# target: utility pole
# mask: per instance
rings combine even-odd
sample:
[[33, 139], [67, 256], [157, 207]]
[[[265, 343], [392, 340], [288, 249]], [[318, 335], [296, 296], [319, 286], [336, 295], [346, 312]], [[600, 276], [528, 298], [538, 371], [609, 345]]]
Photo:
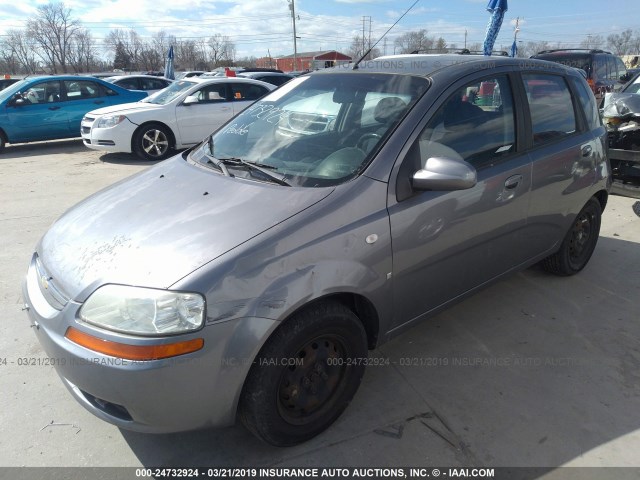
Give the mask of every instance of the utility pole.
[[297, 43], [296, 28], [295, 5], [295, 0], [290, 0], [289, 7], [291, 11], [293, 26], [293, 35], [294, 55], [293, 70], [297, 72]]
[[464, 40], [464, 47], [466, 50], [467, 44], [467, 29], [465, 29]]
[[[371, 44], [371, 21], [372, 17], [370, 16], [362, 16], [362, 43], [363, 55], [370, 48]], [[368, 41], [367, 39], [365, 31], [365, 24], [368, 19], [369, 25]]]

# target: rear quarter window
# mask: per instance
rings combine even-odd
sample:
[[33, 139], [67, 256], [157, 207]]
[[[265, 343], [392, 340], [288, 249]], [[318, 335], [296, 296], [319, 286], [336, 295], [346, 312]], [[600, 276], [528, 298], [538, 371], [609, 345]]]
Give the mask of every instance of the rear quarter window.
[[595, 98], [592, 91], [585, 82], [571, 76], [571, 81], [577, 94], [580, 105], [585, 115], [588, 129], [591, 130], [595, 129], [602, 125], [601, 119]]

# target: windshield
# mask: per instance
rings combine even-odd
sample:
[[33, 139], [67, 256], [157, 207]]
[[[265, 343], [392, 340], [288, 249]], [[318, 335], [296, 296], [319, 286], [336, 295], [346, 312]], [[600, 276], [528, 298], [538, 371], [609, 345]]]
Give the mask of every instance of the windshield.
[[625, 93], [640, 93], [640, 75], [635, 77], [632, 81], [627, 84], [623, 90]]
[[21, 80], [13, 84], [0, 91], [0, 102], [4, 102], [7, 99], [11, 97], [17, 92], [21, 91], [24, 85], [28, 83], [27, 80]]
[[[336, 185], [351, 179], [363, 170], [378, 147], [422, 94], [427, 90], [429, 83], [425, 78], [403, 75], [353, 73], [325, 73], [293, 79], [260, 101], [254, 103], [193, 152], [192, 159], [213, 168], [220, 169], [220, 160], [239, 160], [267, 168], [273, 177], [294, 186], [316, 187]], [[226, 166], [232, 174], [254, 178], [249, 168], [237, 168], [233, 163]]]
[[551, 53], [547, 54], [539, 54], [532, 57], [533, 58], [545, 60], [571, 67], [583, 70], [587, 75], [591, 75], [591, 57], [586, 54], [568, 54]]
[[170, 103], [181, 95], [185, 91], [197, 84], [197, 83], [185, 80], [173, 82], [170, 86], [151, 95], [140, 101], [147, 103], [151, 103], [161, 105], [165, 105]]

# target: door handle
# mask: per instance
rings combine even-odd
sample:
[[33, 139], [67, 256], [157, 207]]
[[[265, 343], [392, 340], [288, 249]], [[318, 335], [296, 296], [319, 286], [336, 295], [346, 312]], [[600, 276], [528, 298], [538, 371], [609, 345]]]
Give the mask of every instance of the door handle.
[[582, 157], [588, 157], [592, 155], [593, 149], [591, 145], [586, 145], [582, 147], [581, 150]]
[[523, 178], [523, 176], [519, 174], [510, 177], [506, 179], [504, 185], [506, 190], [513, 190], [519, 185]]
[[97, 100], [92, 103], [96, 104], [100, 104], [105, 103], [103, 102], [105, 101]]
[[49, 110], [57, 110], [61, 108], [62, 107], [56, 106], [51, 106], [53, 107], [49, 107], [48, 106]]

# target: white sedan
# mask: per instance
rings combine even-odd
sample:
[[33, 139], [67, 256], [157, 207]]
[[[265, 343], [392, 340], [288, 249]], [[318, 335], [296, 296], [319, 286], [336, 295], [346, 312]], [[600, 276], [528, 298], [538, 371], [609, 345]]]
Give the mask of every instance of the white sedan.
[[171, 86], [138, 102], [97, 109], [86, 114], [82, 120], [81, 133], [85, 145], [92, 149], [110, 152], [119, 152], [134, 153], [140, 158], [146, 160], [158, 160], [166, 158], [175, 149], [187, 148], [200, 142], [208, 135], [225, 123], [231, 118], [276, 87], [266, 82], [244, 78], [220, 77], [205, 79], [193, 77], [174, 82]]

